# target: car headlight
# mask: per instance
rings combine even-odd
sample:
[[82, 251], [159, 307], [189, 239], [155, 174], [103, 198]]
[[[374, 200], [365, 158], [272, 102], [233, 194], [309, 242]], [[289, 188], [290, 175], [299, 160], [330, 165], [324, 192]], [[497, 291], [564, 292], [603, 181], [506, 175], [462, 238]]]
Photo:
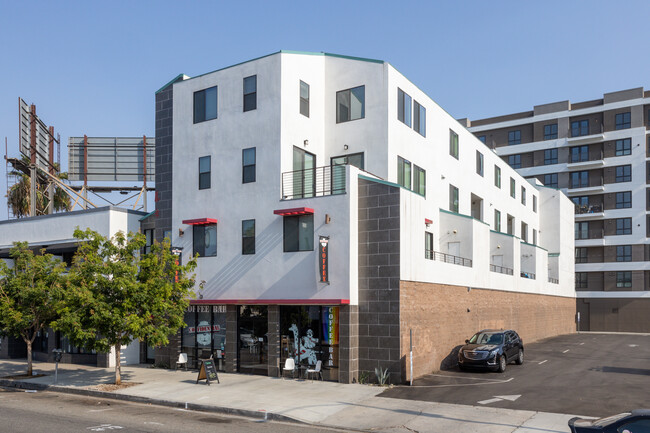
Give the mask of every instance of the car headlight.
[[494, 350], [490, 351], [489, 356], [490, 357], [496, 356], [498, 353], [499, 349], [498, 348], [496, 349], [492, 349]]

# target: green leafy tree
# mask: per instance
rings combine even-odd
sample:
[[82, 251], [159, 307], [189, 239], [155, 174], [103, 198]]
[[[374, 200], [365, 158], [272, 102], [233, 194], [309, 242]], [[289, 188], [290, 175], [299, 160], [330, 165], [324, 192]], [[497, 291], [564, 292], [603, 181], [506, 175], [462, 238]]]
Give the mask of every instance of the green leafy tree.
[[32, 376], [32, 345], [38, 333], [50, 327], [53, 321], [58, 318], [57, 314], [65, 289], [65, 264], [61, 261], [49, 254], [44, 254], [44, 249], [39, 256], [35, 254], [28, 248], [27, 243], [15, 243], [9, 255], [13, 260], [13, 267], [9, 267], [4, 260], [0, 260], [0, 333], [23, 339], [27, 346], [27, 375]]
[[196, 259], [191, 259], [187, 265], [177, 264], [177, 257], [171, 253], [168, 239], [162, 244], [154, 243], [149, 254], [139, 254], [145, 244], [145, 236], [140, 234], [118, 232], [113, 238], [107, 238], [89, 229], [84, 231], [76, 229], [74, 235], [80, 242], [69, 275], [70, 286], [60, 318], [55, 324], [56, 328], [64, 332], [73, 344], [101, 352], [109, 352], [113, 347], [115, 351], [115, 384], [121, 384], [120, 352], [121, 346], [129, 344], [136, 339], [146, 339], [153, 347], [169, 343], [169, 337], [184, 325], [183, 319], [194, 282], [194, 275], [188, 275], [196, 268]]

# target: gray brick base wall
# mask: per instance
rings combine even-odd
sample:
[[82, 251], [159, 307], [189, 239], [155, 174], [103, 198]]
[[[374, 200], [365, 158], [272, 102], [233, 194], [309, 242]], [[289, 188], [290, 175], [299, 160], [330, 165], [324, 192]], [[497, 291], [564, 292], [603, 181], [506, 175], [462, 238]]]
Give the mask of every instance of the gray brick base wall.
[[280, 374], [280, 306], [276, 305], [269, 305], [268, 310], [268, 376], [273, 377], [278, 377]]
[[155, 148], [156, 153], [155, 160], [155, 183], [156, 187], [155, 200], [155, 237], [158, 241], [162, 240], [164, 231], [171, 230], [172, 190], [172, 166], [173, 144], [173, 85], [171, 84], [166, 88], [158, 92], [155, 96], [155, 133], [156, 137]]
[[237, 322], [238, 312], [238, 306], [234, 305], [227, 305], [226, 316], [226, 355], [225, 372], [237, 372], [238, 364], [238, 326]]
[[339, 346], [339, 383], [351, 383], [358, 382], [359, 358], [358, 311], [358, 306], [350, 305], [343, 305], [340, 307], [339, 326], [339, 333], [340, 337]]

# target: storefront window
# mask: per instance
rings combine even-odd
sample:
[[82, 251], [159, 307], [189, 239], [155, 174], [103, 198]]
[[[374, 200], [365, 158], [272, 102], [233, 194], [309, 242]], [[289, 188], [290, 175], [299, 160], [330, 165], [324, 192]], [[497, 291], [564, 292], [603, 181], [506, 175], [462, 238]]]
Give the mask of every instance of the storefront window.
[[[181, 351], [188, 354], [188, 366], [196, 369], [199, 365], [198, 360], [212, 357], [215, 359], [225, 360], [226, 318], [226, 307], [223, 305], [190, 305], [184, 316], [184, 320], [187, 326], [182, 331]], [[216, 364], [219, 369], [223, 370], [224, 365], [223, 361]]]

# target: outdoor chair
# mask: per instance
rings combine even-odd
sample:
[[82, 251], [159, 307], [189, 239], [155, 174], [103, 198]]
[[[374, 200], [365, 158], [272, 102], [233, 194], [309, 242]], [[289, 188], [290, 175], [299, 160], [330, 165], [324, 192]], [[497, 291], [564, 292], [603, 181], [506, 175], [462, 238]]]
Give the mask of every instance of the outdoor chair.
[[186, 371], [187, 369], [188, 356], [187, 353], [181, 353], [180, 352], [179, 357], [176, 363], [176, 369], [178, 369], [179, 365], [182, 365]]
[[323, 380], [321, 368], [322, 368], [322, 361], [318, 360], [315, 366], [315, 368], [311, 369], [311, 368], [306, 370], [307, 376], [307, 378], [312, 377], [312, 382], [313, 380], [313, 375], [315, 375], [319, 376], [321, 380]]
[[284, 373], [290, 370], [292, 374], [292, 378], [295, 378], [295, 374], [296, 368], [295, 362], [293, 358], [290, 357], [286, 359], [285, 364], [283, 370], [282, 378], [284, 379]]

